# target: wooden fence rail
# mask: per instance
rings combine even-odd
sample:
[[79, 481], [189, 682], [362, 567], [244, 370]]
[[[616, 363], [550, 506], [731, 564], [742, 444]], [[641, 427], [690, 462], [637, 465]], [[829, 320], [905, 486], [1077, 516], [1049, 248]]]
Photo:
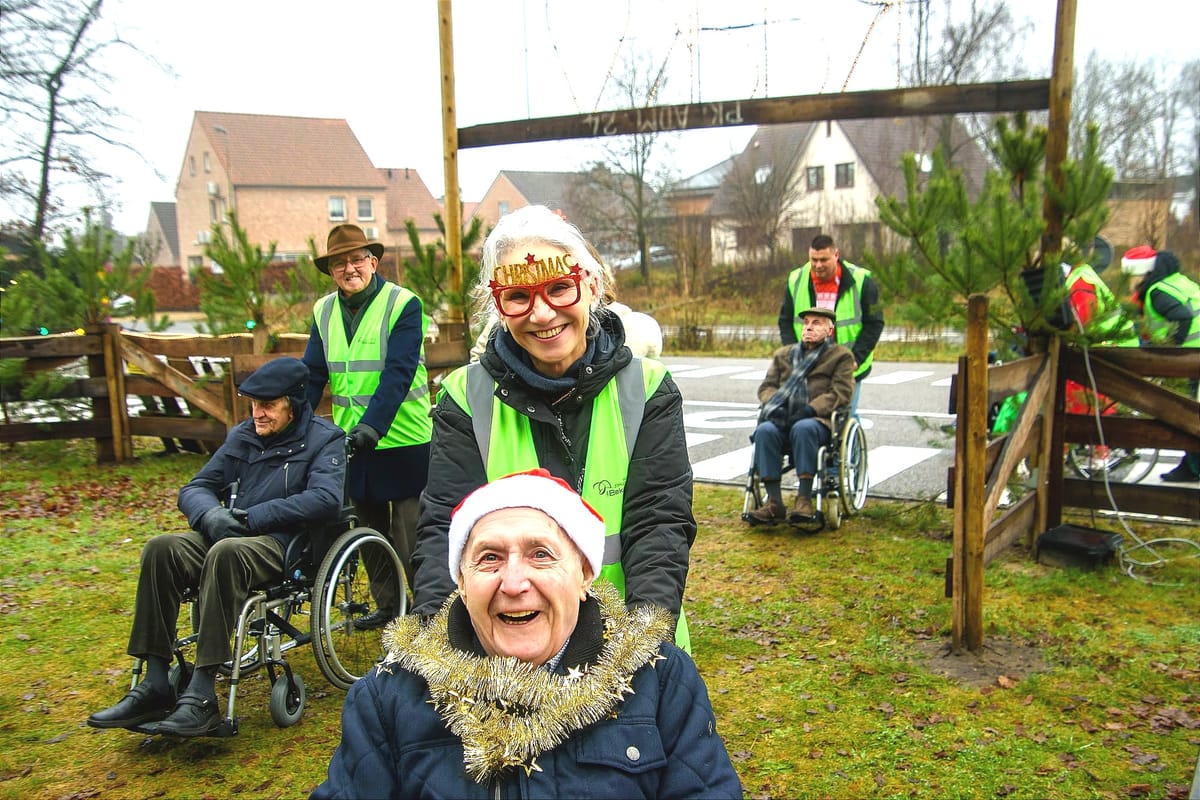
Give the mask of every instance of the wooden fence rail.
[[[1092, 348], [1087, 351], [1061, 346], [1059, 338], [1050, 339], [1047, 352], [1006, 364], [987, 367], [987, 298], [973, 295], [968, 304], [967, 348], [951, 387], [950, 411], [957, 414], [955, 462], [948, 475], [948, 502], [954, 509], [953, 552], [946, 569], [946, 595], [953, 599], [952, 630], [953, 648], [977, 651], [982, 645], [982, 605], [985, 565], [1018, 540], [1035, 551], [1036, 535], [1061, 523], [1064, 506], [1106, 510], [1112, 505], [1103, 481], [1065, 477], [1063, 452], [1068, 443], [1097, 444], [1102, 440], [1111, 447], [1200, 450], [1200, 402], [1157, 384], [1155, 378], [1194, 378], [1200, 374], [1200, 350], [1180, 348]], [[1109, 483], [1113, 498], [1121, 511], [1200, 520], [1200, 490], [1185, 486]], [[1065, 390], [1068, 379], [1090, 387], [1093, 375], [1098, 392], [1141, 416], [1100, 416], [1099, 429], [1094, 415], [1065, 413]], [[989, 437], [988, 412], [993, 405], [1021, 391], [1028, 393], [1013, 428], [1004, 436]], [[1026, 493], [1006, 508], [1000, 506], [1016, 468], [1024, 462], [1030, 471]]]
[[[23, 359], [21, 377], [0, 387], [0, 403], [27, 403], [40, 401], [85, 400], [90, 406], [90, 419], [10, 420], [7, 412], [0, 430], [0, 444], [24, 441], [84, 438], [96, 440], [98, 461], [123, 461], [132, 457], [132, 436], [143, 436], [196, 443], [197, 448], [210, 452], [220, 445], [229, 429], [250, 414], [248, 403], [234, 389], [249, 374], [270, 359], [287, 354], [299, 357], [307, 345], [308, 335], [286, 334], [279, 337], [271, 354], [255, 353], [251, 334], [214, 336], [149, 334], [123, 331], [116, 325], [104, 325], [84, 333], [0, 339], [0, 359]], [[461, 337], [426, 343], [426, 366], [434, 387], [446, 372], [466, 361], [466, 348]], [[67, 368], [79, 374], [56, 379], [53, 384], [37, 383], [35, 377]], [[143, 410], [131, 415], [128, 397], [142, 398]], [[328, 414], [331, 406], [328, 391], [317, 413]], [[443, 336], [456, 332], [443, 324]]]

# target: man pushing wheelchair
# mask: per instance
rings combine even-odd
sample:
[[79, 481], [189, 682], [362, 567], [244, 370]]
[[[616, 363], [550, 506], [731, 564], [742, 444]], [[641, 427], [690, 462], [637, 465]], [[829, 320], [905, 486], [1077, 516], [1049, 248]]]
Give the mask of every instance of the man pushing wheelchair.
[[[831, 441], [834, 411], [850, 404], [854, 391], [855, 360], [851, 350], [832, 339], [837, 315], [830, 309], [814, 307], [799, 312], [803, 324], [802, 341], [777, 349], [757, 394], [761, 405], [756, 429], [751, 438], [754, 444], [753, 467], [762, 483], [767, 499], [763, 505], [746, 513], [745, 518], [752, 525], [782, 523], [805, 524], [814, 518], [812, 495], [818, 450]], [[797, 494], [790, 511], [786, 511], [781, 489], [781, 480], [785, 443], [789, 448], [797, 479]]]

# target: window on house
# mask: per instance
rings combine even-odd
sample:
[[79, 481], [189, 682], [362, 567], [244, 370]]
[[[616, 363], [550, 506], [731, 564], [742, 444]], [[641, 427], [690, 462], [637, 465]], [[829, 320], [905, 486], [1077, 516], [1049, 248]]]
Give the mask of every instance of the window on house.
[[854, 163], [848, 162], [835, 165], [835, 184], [836, 188], [852, 188], [854, 185]]
[[366, 221], [374, 219], [373, 206], [373, 199], [370, 197], [359, 197], [357, 200], [357, 216], [358, 220]]
[[211, 163], [210, 154], [206, 151], [203, 155], [203, 168], [206, 173], [211, 173]]
[[344, 197], [330, 197], [328, 202], [329, 218], [332, 221], [346, 221], [346, 203]]
[[822, 190], [824, 186], [824, 171], [823, 166], [806, 167], [807, 185], [808, 191], [815, 191]]
[[188, 262], [189, 272], [200, 269], [203, 264], [203, 257], [198, 255], [188, 256]]
[[194, 177], [196, 174], [196, 162], [194, 156], [189, 156], [189, 174]]
[[758, 167], [755, 172], [754, 178], [756, 185], [762, 185], [768, 180], [772, 171], [772, 167], [769, 165]]
[[509, 203], [506, 201], [499, 201], [498, 206], [498, 215], [502, 217], [509, 213]]

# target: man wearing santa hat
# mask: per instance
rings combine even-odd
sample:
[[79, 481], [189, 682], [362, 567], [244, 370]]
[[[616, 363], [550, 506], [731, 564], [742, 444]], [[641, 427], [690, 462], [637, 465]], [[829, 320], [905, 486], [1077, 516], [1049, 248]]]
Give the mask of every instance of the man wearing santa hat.
[[[1171, 344], [1183, 347], [1200, 348], [1200, 285], [1181, 273], [1179, 259], [1169, 251], [1155, 252], [1150, 246], [1138, 246], [1127, 251], [1122, 260], [1122, 270], [1134, 278], [1133, 301], [1142, 310], [1144, 321], [1143, 340], [1152, 344]], [[1200, 480], [1200, 452], [1188, 452], [1175, 469], [1161, 475], [1159, 479], [1169, 482], [1188, 482]], [[1190, 383], [1191, 392], [1197, 396], [1200, 381], [1193, 379]]]

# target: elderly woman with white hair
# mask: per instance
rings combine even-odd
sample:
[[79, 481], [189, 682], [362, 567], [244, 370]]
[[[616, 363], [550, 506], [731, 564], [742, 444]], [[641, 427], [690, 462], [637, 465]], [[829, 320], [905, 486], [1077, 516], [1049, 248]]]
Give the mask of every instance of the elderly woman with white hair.
[[492, 305], [501, 322], [478, 362], [456, 370], [445, 379], [435, 408], [428, 483], [422, 497], [415, 556], [414, 613], [425, 617], [435, 613], [455, 587], [445, 571], [451, 512], [471, 491], [504, 474], [541, 467], [567, 482], [601, 513], [607, 525], [599, 576], [617, 588], [628, 607], [658, 606], [677, 619], [676, 643], [688, 650], [690, 641], [681, 606], [696, 525], [692, 512], [692, 479], [678, 389], [662, 363], [630, 354], [620, 319], [602, 305], [605, 272], [577, 227], [542, 206], [527, 206], [503, 217], [484, 242], [478, 295]]
[[411, 616], [395, 622], [384, 634], [388, 653], [378, 668], [350, 687], [342, 713], [342, 739], [313, 798], [422, 797], [618, 797], [623, 798], [742, 797], [740, 784], [719, 734], [707, 691], [690, 657], [669, 642], [674, 621], [663, 609], [651, 606], [628, 612], [610, 583], [592, 583], [602, 564], [606, 538], [602, 518], [565, 483], [540, 469], [501, 478], [471, 493], [453, 513], [443, 565], [459, 588], [426, 625]]

